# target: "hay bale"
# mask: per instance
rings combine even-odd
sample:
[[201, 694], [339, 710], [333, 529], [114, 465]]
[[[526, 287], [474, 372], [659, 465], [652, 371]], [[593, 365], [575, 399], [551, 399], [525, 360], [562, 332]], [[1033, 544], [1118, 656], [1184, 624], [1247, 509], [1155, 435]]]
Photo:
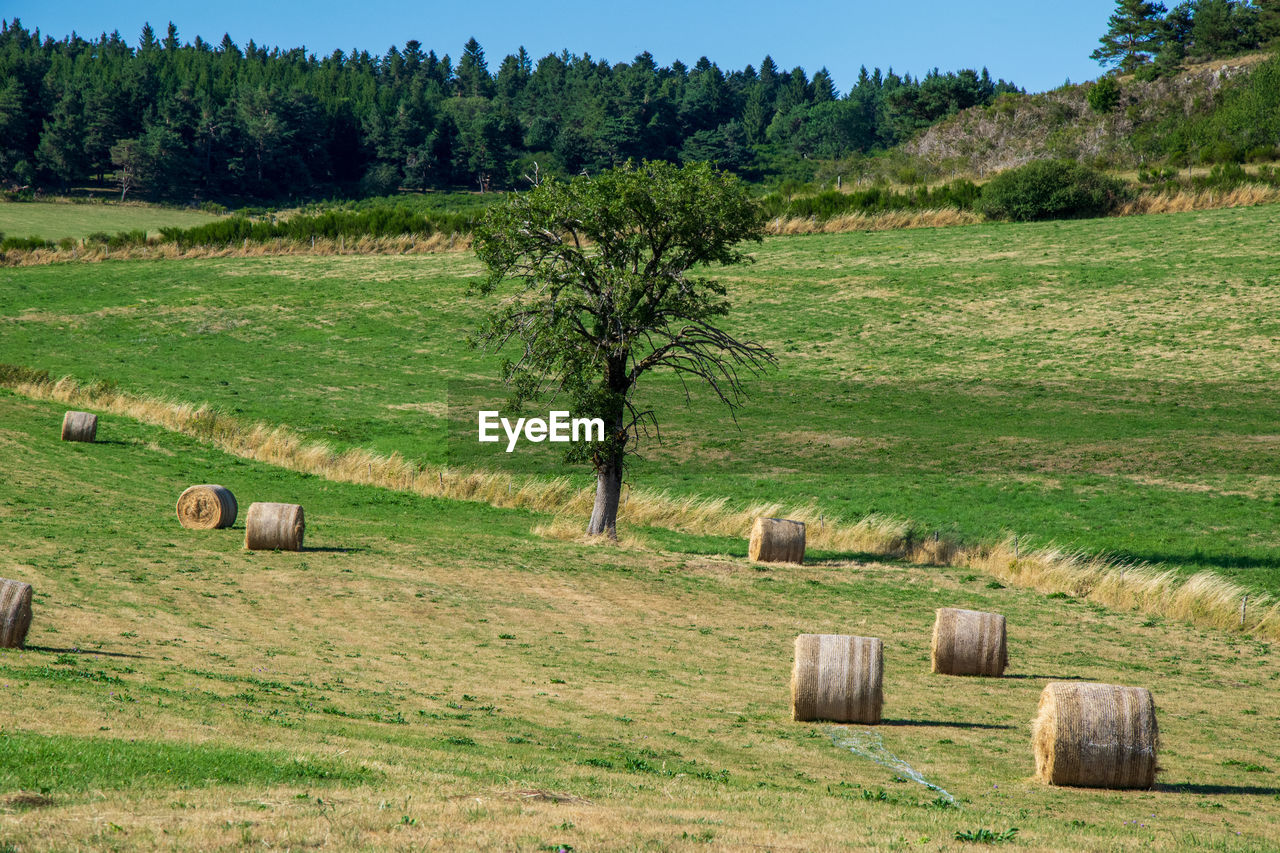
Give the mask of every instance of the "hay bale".
[[22, 648], [32, 619], [32, 588], [30, 584], [14, 580], [0, 579], [0, 648]]
[[246, 531], [245, 548], [252, 550], [278, 550], [301, 551], [305, 526], [303, 509], [300, 505], [281, 503], [257, 502], [250, 505], [246, 519]]
[[61, 433], [61, 440], [66, 441], [93, 442], [96, 436], [97, 418], [96, 414], [74, 411], [67, 411], [64, 416]]
[[932, 643], [932, 672], [941, 674], [956, 675], [1002, 676], [1007, 665], [1006, 622], [1004, 615], [956, 608], [939, 608], [936, 612]]
[[749, 542], [749, 559], [756, 562], [774, 562], [803, 563], [805, 548], [805, 525], [801, 522], [783, 519], [757, 518], [752, 527]]
[[1047, 685], [1041, 695], [1038, 715], [1033, 723], [1033, 746], [1037, 779], [1051, 785], [1120, 789], [1152, 787], [1157, 769], [1158, 730], [1153, 699], [1148, 689], [1104, 684], [1055, 682]]
[[183, 527], [194, 529], [218, 529], [230, 527], [234, 524], [238, 513], [238, 506], [234, 495], [225, 487], [213, 484], [193, 485], [183, 491], [178, 499], [176, 509], [177, 517]]
[[797, 636], [791, 685], [792, 718], [799, 721], [823, 720], [869, 724], [879, 724], [883, 702], [883, 648], [881, 639], [839, 635], [823, 635], [806, 634]]

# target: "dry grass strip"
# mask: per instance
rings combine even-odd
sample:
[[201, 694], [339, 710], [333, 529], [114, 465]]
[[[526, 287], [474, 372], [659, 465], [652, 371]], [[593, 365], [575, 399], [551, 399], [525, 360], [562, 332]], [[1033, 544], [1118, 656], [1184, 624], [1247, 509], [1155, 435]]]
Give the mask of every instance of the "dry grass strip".
[[183, 249], [173, 242], [149, 241], [145, 244], [114, 248], [99, 244], [50, 249], [14, 250], [0, 253], [0, 266], [29, 266], [69, 262], [100, 262], [105, 260], [243, 258], [296, 255], [409, 255], [464, 251], [471, 247], [471, 234], [410, 235], [385, 237], [364, 237], [347, 240], [318, 239], [313, 242], [278, 239], [264, 243], [245, 243], [233, 246], [194, 246]]
[[[435, 234], [355, 238], [349, 241], [320, 239], [313, 242], [278, 239], [265, 243], [246, 243], [236, 246], [197, 246], [183, 249], [171, 242], [150, 241], [145, 244], [116, 248], [99, 245], [29, 250], [13, 250], [0, 253], [0, 266], [28, 266], [70, 262], [98, 262], [106, 260], [240, 258], [295, 255], [408, 255], [466, 251], [472, 246], [472, 234]], [[979, 213], [950, 208], [846, 214], [823, 220], [810, 217], [775, 218], [765, 224], [765, 233], [774, 236], [848, 233], [973, 225], [988, 221]], [[1280, 203], [1280, 188], [1262, 184], [1248, 184], [1229, 190], [1186, 190], [1172, 195], [1146, 191], [1119, 209], [1115, 215], [1124, 216], [1197, 211]]]
[[[777, 503], [734, 506], [726, 499], [672, 494], [663, 490], [628, 489], [618, 517], [623, 525], [660, 527], [692, 534], [746, 538], [758, 517], [784, 517], [805, 523], [809, 548], [866, 554], [918, 564], [973, 568], [1012, 584], [1048, 593], [1061, 592], [1124, 610], [1135, 610], [1209, 627], [1280, 639], [1280, 603], [1268, 594], [1258, 594], [1206, 570], [1184, 580], [1172, 571], [1049, 546], [1033, 550], [1018, 547], [1013, 536], [1001, 543], [967, 544], [945, 537], [917, 537], [910, 522], [875, 514], [851, 522], [830, 515], [814, 504], [787, 507]], [[562, 517], [543, 529], [561, 539], [573, 525], [563, 518], [587, 519], [594, 501], [594, 486], [582, 489], [565, 478], [516, 477], [507, 473], [449, 468], [411, 462], [398, 454], [384, 455], [360, 448], [338, 452], [322, 442], [308, 441], [283, 427], [244, 422], [210, 407], [136, 395], [71, 379], [24, 378], [13, 370], [0, 384], [26, 397], [100, 409], [191, 436], [238, 456], [342, 482], [373, 485], [433, 497], [482, 502], [501, 508], [524, 508]], [[1247, 609], [1240, 607], [1247, 594]]]
[[1262, 184], [1246, 184], [1230, 190], [1186, 190], [1170, 195], [1160, 193], [1144, 192], [1134, 201], [1123, 206], [1117, 213], [1122, 216], [1187, 212], [1262, 205], [1280, 202], [1280, 188]]

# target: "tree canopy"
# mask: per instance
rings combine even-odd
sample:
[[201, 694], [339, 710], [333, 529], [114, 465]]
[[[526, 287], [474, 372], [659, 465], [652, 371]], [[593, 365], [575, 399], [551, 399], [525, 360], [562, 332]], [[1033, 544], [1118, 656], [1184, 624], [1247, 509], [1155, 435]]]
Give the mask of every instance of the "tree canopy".
[[657, 369], [671, 370], [682, 379], [705, 383], [730, 410], [742, 403], [742, 373], [760, 373], [775, 360], [762, 345], [737, 339], [719, 324], [731, 309], [723, 285], [699, 272], [704, 267], [738, 264], [749, 259], [738, 244], [762, 239], [763, 215], [736, 177], [699, 162], [682, 166], [648, 161], [566, 181], [552, 178], [489, 209], [475, 233], [475, 251], [489, 273], [477, 291], [489, 296], [510, 280], [517, 286], [488, 315], [476, 338], [477, 344], [498, 349], [513, 343], [518, 351], [503, 362], [502, 371], [517, 406], [551, 392], [571, 405], [574, 417], [601, 417], [606, 425], [605, 442], [571, 448], [569, 459], [590, 460], [597, 475], [597, 495], [588, 533], [614, 535], [625, 460], [649, 426], [658, 427], [655, 413], [638, 405], [633, 394], [642, 375]]
[[[228, 34], [216, 43], [183, 40], [172, 23], [161, 40], [149, 24], [132, 47], [117, 31], [91, 40], [75, 34], [55, 41], [12, 20], [0, 24], [0, 186], [66, 189], [127, 175], [129, 195], [177, 200], [310, 198], [440, 188], [503, 189], [517, 187], [536, 161], [542, 172], [565, 176], [614, 168], [632, 158], [678, 162], [705, 157], [750, 179], [787, 170], [812, 171], [811, 157], [847, 155], [892, 146], [923, 125], [1017, 87], [978, 71], [913, 76], [866, 71], [842, 97], [828, 71], [781, 70], [767, 55], [757, 68], [723, 69], [704, 56], [690, 67], [679, 61], [660, 67], [647, 52], [623, 63], [563, 51], [535, 60], [522, 48], [497, 61], [472, 37], [453, 61], [413, 39], [380, 55], [361, 49], [323, 55], [236, 41]], [[127, 154], [123, 168], [111, 154]]]
[[1259, 48], [1280, 37], [1280, 0], [1185, 0], [1168, 10], [1162, 3], [1146, 0], [1116, 0], [1116, 7], [1108, 21], [1108, 29], [1100, 39], [1100, 46], [1090, 56], [1104, 65], [1113, 65], [1123, 72], [1133, 72], [1154, 60], [1155, 74], [1171, 72], [1186, 58], [1203, 60]]

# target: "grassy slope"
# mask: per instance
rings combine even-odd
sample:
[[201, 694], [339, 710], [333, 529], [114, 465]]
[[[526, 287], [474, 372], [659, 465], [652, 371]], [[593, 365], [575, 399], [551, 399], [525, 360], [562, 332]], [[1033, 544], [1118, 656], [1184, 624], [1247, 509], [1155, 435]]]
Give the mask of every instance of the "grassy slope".
[[24, 203], [0, 203], [0, 233], [12, 237], [38, 237], [55, 241], [64, 237], [81, 238], [96, 232], [116, 233], [121, 231], [144, 230], [156, 235], [159, 228], [168, 226], [191, 227], [212, 221], [220, 217], [208, 213], [138, 204], [75, 204], [40, 202]]
[[[536, 539], [531, 515], [336, 484], [230, 458], [175, 435], [116, 418], [102, 422], [99, 444], [70, 446], [56, 440], [61, 408], [0, 394], [0, 576], [30, 580], [38, 592], [28, 650], [0, 652], [0, 680], [8, 697], [0, 716], [0, 839], [27, 848], [291, 845], [537, 849], [697, 849], [762, 845], [773, 849], [946, 848], [956, 831], [1019, 829], [1019, 849], [1273, 849], [1280, 842], [1274, 690], [1280, 671], [1270, 647], [987, 584], [955, 571], [828, 564], [760, 570], [740, 560], [692, 556], [669, 534], [662, 551], [590, 547]], [[1045, 788], [1033, 782], [1027, 723], [1045, 679], [1069, 677], [1151, 685], [1156, 692], [1164, 749], [1160, 790], [1122, 793]], [[790, 639], [801, 631], [849, 631], [886, 638], [885, 747], [960, 799], [959, 810], [932, 806], [933, 793], [832, 745], [824, 727], [787, 720]], [[253, 500], [297, 500], [308, 510], [306, 553], [245, 553], [242, 528], [199, 533], [178, 527], [171, 507], [185, 484], [210, 481], [230, 485], [244, 508]], [[928, 675], [928, 635], [934, 607], [951, 604], [998, 609], [1010, 618], [1012, 678], [990, 682]]]
[[[755, 266], [730, 271], [734, 330], [763, 340], [780, 355], [779, 371], [754, 384], [736, 430], [723, 411], [697, 389], [687, 407], [676, 383], [654, 377], [641, 393], [663, 416], [664, 444], [650, 444], [632, 479], [641, 484], [749, 500], [817, 501], [835, 513], [889, 512], [973, 539], [1017, 531], [1034, 539], [1190, 567], [1211, 567], [1267, 589], [1280, 590], [1280, 544], [1274, 525], [1280, 445], [1274, 367], [1280, 333], [1274, 240], [1280, 213], [1275, 207], [1144, 218], [787, 238], [764, 243]], [[547, 451], [506, 454], [472, 440], [477, 406], [501, 401], [493, 359], [468, 350], [462, 340], [479, 313], [464, 287], [478, 267], [466, 254], [425, 257], [297, 257], [57, 266], [0, 270], [0, 358], [192, 401], [207, 400], [251, 418], [288, 423], [312, 436], [434, 460], [543, 474], [564, 471]]]

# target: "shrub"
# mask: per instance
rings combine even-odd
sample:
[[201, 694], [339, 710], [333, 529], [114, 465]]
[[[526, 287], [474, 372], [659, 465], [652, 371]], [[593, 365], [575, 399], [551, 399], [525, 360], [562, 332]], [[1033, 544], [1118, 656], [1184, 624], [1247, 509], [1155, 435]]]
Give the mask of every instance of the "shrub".
[[115, 249], [136, 246], [145, 245], [147, 241], [147, 234], [145, 230], [139, 229], [134, 230], [118, 232], [110, 237], [106, 242], [109, 248]]
[[28, 251], [55, 248], [53, 243], [37, 236], [30, 237], [7, 237], [0, 241], [0, 251]]
[[1119, 84], [1114, 77], [1104, 76], [1097, 81], [1087, 92], [1087, 99], [1090, 107], [1094, 112], [1102, 114], [1112, 112], [1120, 104], [1121, 92]]
[[358, 211], [330, 210], [313, 216], [299, 215], [284, 221], [253, 220], [239, 215], [187, 229], [168, 227], [160, 229], [163, 239], [185, 249], [197, 245], [225, 246], [244, 242], [263, 243], [278, 239], [305, 242], [312, 239], [357, 239], [361, 237], [389, 237], [412, 234], [461, 233], [470, 230], [474, 217], [458, 214], [416, 212], [404, 206], [383, 206]]
[[1107, 214], [1127, 198], [1128, 192], [1123, 182], [1106, 176], [1088, 167], [1069, 161], [1043, 160], [1001, 173], [984, 187], [979, 202], [979, 210], [990, 218], [1018, 221], [1093, 217]]

